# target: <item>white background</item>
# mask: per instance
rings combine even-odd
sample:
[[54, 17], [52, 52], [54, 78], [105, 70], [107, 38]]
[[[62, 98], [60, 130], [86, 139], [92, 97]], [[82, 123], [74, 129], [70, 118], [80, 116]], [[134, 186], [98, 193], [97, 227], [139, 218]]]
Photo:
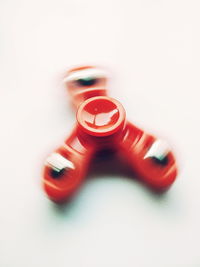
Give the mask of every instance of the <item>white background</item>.
[[[65, 267], [137, 267], [144, 266], [161, 267], [178, 266], [195, 267], [200, 266], [200, 138], [200, 15], [200, 2], [191, 0], [134, 0], [114, 1], [108, 0], [92, 0], [22, 1], [0, 0], [0, 178], [0, 267]], [[169, 141], [174, 149], [179, 165], [179, 177], [168, 193], [162, 196], [155, 195], [137, 181], [113, 170], [91, 172], [86, 183], [74, 201], [67, 206], [56, 208], [45, 196], [40, 185], [42, 164], [46, 156], [64, 141], [74, 125], [74, 115], [70, 108], [67, 95], [61, 82], [61, 78], [66, 69], [74, 65], [87, 63], [103, 66], [111, 72], [110, 94], [122, 102], [127, 111], [128, 118], [135, 124], [152, 133]]]

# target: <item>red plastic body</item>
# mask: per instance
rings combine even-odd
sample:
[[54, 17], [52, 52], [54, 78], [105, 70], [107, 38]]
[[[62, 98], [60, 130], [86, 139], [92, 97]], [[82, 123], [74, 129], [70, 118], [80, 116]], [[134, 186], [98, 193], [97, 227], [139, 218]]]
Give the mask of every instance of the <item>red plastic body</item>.
[[[98, 151], [105, 149], [111, 149], [116, 151], [126, 158], [133, 170], [138, 176], [142, 180], [153, 188], [162, 191], [168, 189], [175, 179], [177, 174], [177, 169], [175, 159], [170, 149], [162, 146], [162, 142], [158, 141], [155, 137], [146, 133], [126, 120], [126, 114], [122, 105], [116, 100], [107, 96], [106, 83], [108, 78], [102, 73], [99, 74], [94, 67], [87, 66], [73, 69], [67, 73], [65, 82], [73, 104], [76, 109], [76, 116], [77, 122], [71, 134], [66, 140], [63, 146], [59, 148], [48, 158], [44, 168], [43, 177], [43, 186], [49, 198], [56, 202], [63, 202], [73, 195], [77, 190], [83, 181], [92, 158], [93, 158]], [[91, 80], [83, 80], [82, 72], [88, 75], [90, 69], [94, 79], [96, 70], [96, 76], [95, 81]]]

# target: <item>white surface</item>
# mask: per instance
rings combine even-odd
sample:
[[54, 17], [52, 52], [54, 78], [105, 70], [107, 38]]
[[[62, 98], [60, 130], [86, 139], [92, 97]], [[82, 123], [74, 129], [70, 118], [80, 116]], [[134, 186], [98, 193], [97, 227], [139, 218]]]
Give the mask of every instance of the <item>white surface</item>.
[[[199, 33], [200, 19], [200, 2], [191, 0], [147, 0], [129, 1], [93, 0], [21, 1], [1, 0], [0, 5], [0, 112], [1, 119], [0, 142], [0, 267], [65, 267], [134, 267], [146, 266], [159, 267], [180, 266], [195, 267], [200, 265], [200, 161], [199, 157], [200, 143], [200, 101], [200, 37]], [[110, 89], [111, 95], [120, 100], [126, 108], [129, 119], [139, 126], [169, 141], [175, 151], [179, 161], [180, 173], [177, 181], [166, 195], [159, 197], [151, 193], [135, 180], [127, 179], [120, 179], [119, 175], [105, 173], [100, 175], [92, 175], [76, 199], [67, 207], [56, 209], [43, 193], [40, 184], [40, 177], [42, 164], [48, 153], [61, 144], [70, 131], [74, 122], [74, 115], [70, 108], [65, 90], [60, 82], [60, 78], [69, 66], [88, 63], [102, 65], [110, 69], [113, 74]]]

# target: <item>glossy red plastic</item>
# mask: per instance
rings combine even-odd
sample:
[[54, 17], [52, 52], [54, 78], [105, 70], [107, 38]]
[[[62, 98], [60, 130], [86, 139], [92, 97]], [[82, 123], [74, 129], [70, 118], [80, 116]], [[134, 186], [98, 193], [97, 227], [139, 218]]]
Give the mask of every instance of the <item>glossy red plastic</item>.
[[77, 111], [76, 116], [77, 122], [71, 134], [66, 140], [63, 145], [51, 154], [46, 161], [43, 174], [43, 186], [49, 198], [56, 202], [63, 202], [72, 196], [77, 190], [83, 181], [92, 158], [94, 157], [97, 152], [106, 149], [111, 149], [116, 151], [128, 161], [134, 172], [143, 181], [154, 189], [161, 191], [168, 189], [175, 179], [177, 174], [177, 169], [175, 159], [170, 149], [165, 142], [146, 133], [126, 120], [126, 114], [122, 105], [116, 100], [107, 96], [106, 83], [107, 85], [107, 77], [104, 71], [94, 67], [88, 66], [71, 69], [66, 75], [64, 80], [73, 104]]

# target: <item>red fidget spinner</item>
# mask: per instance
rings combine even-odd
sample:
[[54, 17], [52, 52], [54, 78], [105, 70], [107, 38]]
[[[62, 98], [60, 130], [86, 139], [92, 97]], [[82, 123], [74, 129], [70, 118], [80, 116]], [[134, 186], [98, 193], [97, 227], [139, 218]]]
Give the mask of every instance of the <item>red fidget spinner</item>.
[[56, 202], [63, 202], [73, 195], [82, 183], [91, 160], [97, 152], [106, 149], [111, 149], [116, 151], [126, 158], [136, 175], [150, 186], [156, 190], [162, 191], [168, 189], [175, 179], [177, 174], [177, 169], [174, 157], [169, 147], [165, 142], [146, 133], [126, 120], [126, 114], [122, 105], [116, 100], [107, 96], [107, 92], [106, 88], [107, 78], [106, 73], [102, 70], [98, 68], [89, 66], [84, 66], [77, 68], [71, 69], [64, 79], [66, 85], [72, 101], [77, 111], [76, 116], [77, 122], [71, 134], [66, 140], [63, 145], [50, 155], [46, 161], [43, 173], [43, 186], [49, 198]]

